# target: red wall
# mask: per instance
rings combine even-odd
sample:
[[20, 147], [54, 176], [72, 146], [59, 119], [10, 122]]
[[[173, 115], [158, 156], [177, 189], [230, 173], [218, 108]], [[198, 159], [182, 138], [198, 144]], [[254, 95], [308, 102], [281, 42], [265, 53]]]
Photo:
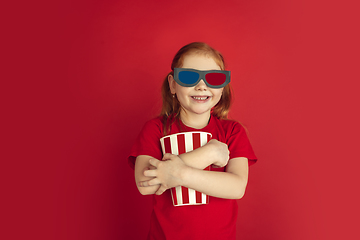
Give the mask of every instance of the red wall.
[[359, 198], [356, 192], [359, 161], [358, 144], [358, 89], [352, 83], [360, 77], [353, 69], [358, 69], [358, 29], [354, 28], [355, 8], [350, 6], [297, 1], [291, 4], [286, 1], [207, 1], [203, 3], [188, 0], [178, 1], [75, 1], [52, 3], [29, 3], [11, 6], [12, 14], [5, 15], [7, 26], [4, 46], [11, 46], [6, 53], [3, 102], [6, 117], [4, 122], [5, 156], [4, 191], [2, 215], [5, 223], [1, 232], [8, 239], [144, 239], [148, 230], [152, 197], [140, 195], [137, 191], [132, 172], [126, 160], [130, 148], [145, 121], [157, 115], [161, 104], [159, 91], [162, 80], [169, 71], [172, 57], [181, 46], [193, 41], [205, 41], [222, 52], [232, 73], [232, 84], [235, 94], [231, 117], [240, 121], [247, 127], [252, 144], [259, 159], [258, 163], [251, 167], [248, 187], [245, 197], [239, 201], [238, 238], [251, 240], [266, 239], [276, 240], [356, 239], [359, 208]]

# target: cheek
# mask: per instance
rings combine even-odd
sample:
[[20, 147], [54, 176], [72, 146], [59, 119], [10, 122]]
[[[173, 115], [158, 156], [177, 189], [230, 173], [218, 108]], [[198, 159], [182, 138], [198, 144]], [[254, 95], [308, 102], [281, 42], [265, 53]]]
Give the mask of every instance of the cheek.
[[177, 99], [178, 99], [181, 104], [183, 102], [185, 97], [184, 96], [186, 95], [183, 90], [184, 89], [178, 88], [175, 89]]
[[182, 95], [184, 96], [188, 94], [188, 89], [184, 87], [177, 85], [175, 89], [175, 90], [177, 94], [178, 95]]
[[214, 91], [214, 95], [216, 96], [216, 98], [220, 99], [222, 95], [223, 91], [223, 89], [219, 89], [218, 91], [217, 89], [215, 93]]
[[214, 92], [213, 93], [215, 103], [213, 104], [217, 104], [221, 99], [223, 91], [221, 90]]

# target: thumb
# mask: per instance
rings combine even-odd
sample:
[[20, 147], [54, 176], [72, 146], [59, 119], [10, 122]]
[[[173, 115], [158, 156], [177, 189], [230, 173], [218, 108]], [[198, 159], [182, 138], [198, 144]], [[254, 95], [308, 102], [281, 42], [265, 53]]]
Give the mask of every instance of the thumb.
[[172, 158], [174, 155], [175, 157], [175, 155], [168, 153], [164, 154], [164, 155], [162, 159], [163, 160], [168, 160]]
[[163, 193], [167, 190], [162, 184], [155, 194], [157, 195], [161, 195]]

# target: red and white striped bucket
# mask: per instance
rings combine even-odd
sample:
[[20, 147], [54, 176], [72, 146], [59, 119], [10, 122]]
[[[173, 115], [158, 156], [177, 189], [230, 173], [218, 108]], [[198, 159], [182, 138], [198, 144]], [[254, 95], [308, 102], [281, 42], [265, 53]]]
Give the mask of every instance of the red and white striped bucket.
[[[204, 145], [211, 140], [211, 133], [203, 132], [184, 132], [166, 136], [160, 139], [161, 144], [163, 153], [170, 153], [175, 155], [179, 155], [196, 149]], [[192, 189], [187, 188], [182, 186], [179, 186], [174, 188], [170, 189], [174, 206], [195, 205], [205, 204], [209, 203], [209, 197], [205, 194]], [[204, 169], [206, 170], [210, 170], [210, 166]]]

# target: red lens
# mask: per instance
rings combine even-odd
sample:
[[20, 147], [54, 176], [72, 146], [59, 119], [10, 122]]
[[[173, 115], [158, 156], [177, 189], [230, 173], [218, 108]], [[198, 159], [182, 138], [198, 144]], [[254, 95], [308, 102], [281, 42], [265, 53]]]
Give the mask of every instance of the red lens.
[[205, 77], [207, 82], [209, 82], [207, 83], [211, 85], [218, 86], [224, 84], [226, 80], [226, 75], [223, 73], [207, 73]]

